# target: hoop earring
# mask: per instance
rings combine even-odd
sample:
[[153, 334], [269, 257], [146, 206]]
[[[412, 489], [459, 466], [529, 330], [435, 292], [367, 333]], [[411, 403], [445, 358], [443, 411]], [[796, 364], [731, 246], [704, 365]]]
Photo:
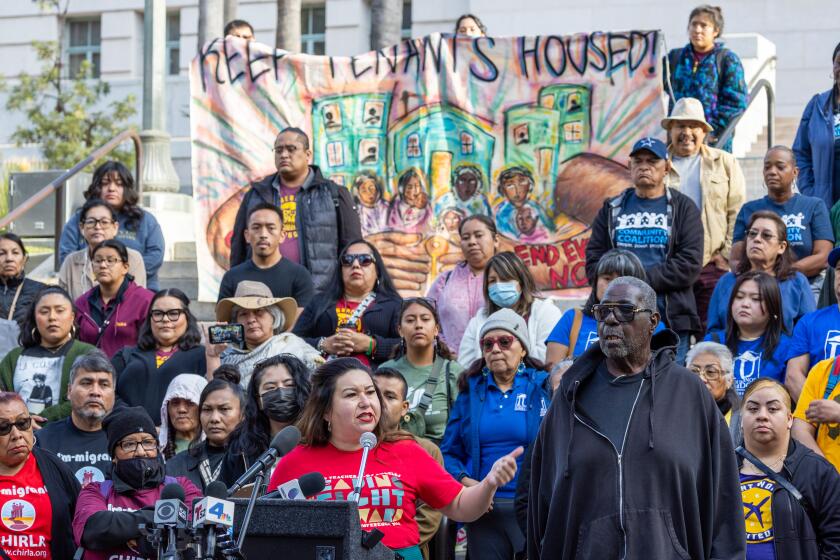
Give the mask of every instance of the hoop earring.
[[30, 334], [32, 338], [34, 341], [37, 330], [35, 327], [33, 327]]
[[330, 432], [331, 432], [331, 422], [329, 421], [327, 421], [327, 431]]
[[75, 339], [76, 337], [77, 331], [75, 325], [75, 324], [71, 326], [70, 335], [71, 339]]

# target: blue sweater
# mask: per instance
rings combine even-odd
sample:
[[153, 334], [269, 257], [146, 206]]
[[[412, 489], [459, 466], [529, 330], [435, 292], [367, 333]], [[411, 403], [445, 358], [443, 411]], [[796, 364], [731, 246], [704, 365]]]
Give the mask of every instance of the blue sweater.
[[[493, 434], [480, 434], [480, 425], [491, 418], [483, 416], [489, 412], [484, 405], [490, 400], [501, 401], [488, 394], [490, 390], [499, 393], [498, 388], [490, 389], [489, 375], [479, 374], [468, 378], [469, 388], [459, 394], [451, 410], [444, 436], [440, 446], [444, 459], [444, 466], [451, 475], [460, 480], [464, 475], [480, 481], [487, 475], [495, 460], [511, 452], [518, 446], [528, 447], [536, 438], [542, 418], [547, 411], [551, 397], [546, 389], [548, 373], [527, 368], [517, 374], [509, 398], [501, 397], [507, 405], [509, 401], [514, 406], [506, 406], [504, 411], [497, 416], [497, 422], [507, 424], [512, 422], [518, 415], [525, 415], [524, 439], [510, 442], [502, 447], [495, 442], [488, 446], [485, 440], [496, 439]], [[507, 485], [498, 489], [496, 496], [503, 498], [514, 498], [516, 478]], [[517, 459], [519, 469], [524, 454]]]
[[[128, 218], [124, 213], [118, 213], [119, 228], [116, 239], [122, 242], [129, 248], [137, 250], [143, 257], [147, 276], [147, 288], [153, 291], [159, 290], [157, 273], [163, 263], [165, 248], [165, 240], [159, 224], [153, 215], [143, 210], [143, 216], [136, 230], [130, 230], [126, 225]], [[86, 240], [82, 237], [79, 226], [80, 211], [76, 211], [64, 226], [60, 239], [59, 252], [59, 258], [61, 262], [71, 253], [87, 247]]]
[[793, 147], [799, 172], [797, 181], [799, 190], [802, 194], [821, 198], [829, 209], [833, 207], [834, 141], [832, 89], [822, 93], [814, 95], [806, 107], [800, 122]]
[[[793, 334], [793, 328], [796, 321], [805, 314], [814, 311], [816, 307], [814, 297], [806, 277], [797, 271], [793, 276], [779, 283], [779, 287], [781, 292], [785, 331]], [[708, 309], [708, 320], [707, 333], [726, 330], [729, 301], [736, 279], [733, 273], [729, 272], [721, 277], [713, 292]]]

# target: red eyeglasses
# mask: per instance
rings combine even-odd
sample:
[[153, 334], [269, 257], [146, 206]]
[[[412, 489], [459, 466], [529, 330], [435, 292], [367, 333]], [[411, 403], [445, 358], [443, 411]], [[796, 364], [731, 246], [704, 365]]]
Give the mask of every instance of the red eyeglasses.
[[510, 349], [516, 337], [509, 335], [503, 335], [496, 337], [484, 337], [481, 341], [481, 346], [484, 352], [492, 351], [493, 347], [498, 343], [500, 350], [506, 350]]

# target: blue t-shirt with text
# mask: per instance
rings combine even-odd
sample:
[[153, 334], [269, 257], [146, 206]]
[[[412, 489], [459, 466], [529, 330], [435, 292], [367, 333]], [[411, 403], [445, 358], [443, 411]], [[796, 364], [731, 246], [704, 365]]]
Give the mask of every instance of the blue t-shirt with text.
[[[768, 357], [764, 355], [762, 347], [764, 335], [754, 340], [739, 340], [736, 354], [734, 358], [733, 371], [734, 380], [733, 387], [741, 398], [747, 386], [760, 377], [768, 377], [784, 383], [786, 364], [789, 357], [791, 341], [787, 335], [782, 334], [773, 356]], [[706, 335], [705, 340], [725, 344], [725, 331], [716, 331]]]
[[795, 193], [792, 198], [782, 204], [775, 203], [767, 196], [745, 203], [740, 210], [736, 220], [733, 237], [734, 243], [745, 239], [746, 233], [745, 228], [750, 216], [756, 211], [769, 210], [779, 215], [785, 223], [787, 228], [787, 239], [794, 253], [797, 260], [810, 256], [813, 251], [813, 243], [817, 240], [826, 240], [834, 242], [833, 232], [827, 208], [822, 199]]
[[626, 198], [623, 206], [617, 215], [614, 224], [614, 246], [632, 251], [640, 260], [645, 267], [650, 267], [662, 264], [666, 260], [669, 241], [669, 227], [667, 213], [667, 195], [652, 199], [641, 198], [631, 191]]
[[[581, 312], [582, 318], [580, 329], [575, 346], [572, 350], [571, 357], [576, 358], [582, 354], [591, 346], [598, 343], [599, 337], [597, 331], [597, 321], [591, 316]], [[552, 342], [561, 344], [568, 347], [570, 343], [571, 334], [575, 313], [575, 309], [567, 309], [554, 327], [545, 342], [547, 343]], [[665, 329], [663, 321], [660, 321], [654, 331], [655, 334]]]
[[803, 316], [795, 326], [792, 339], [790, 358], [809, 354], [811, 368], [820, 361], [827, 359], [833, 359], [838, 356], [840, 348], [840, 308], [835, 304], [809, 313]]

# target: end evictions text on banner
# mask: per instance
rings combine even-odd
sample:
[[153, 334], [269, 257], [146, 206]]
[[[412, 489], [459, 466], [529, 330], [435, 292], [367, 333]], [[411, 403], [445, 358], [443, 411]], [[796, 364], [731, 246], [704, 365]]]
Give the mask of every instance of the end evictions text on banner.
[[545, 293], [586, 287], [584, 256], [590, 224], [605, 199], [630, 185], [626, 164], [631, 143], [644, 135], [662, 135], [661, 35], [655, 30], [534, 37], [474, 38], [437, 35], [407, 40], [391, 48], [346, 58], [292, 54], [232, 37], [207, 43], [192, 63], [190, 112], [200, 300], [215, 300], [221, 275], [229, 265], [230, 239], [236, 211], [250, 183], [275, 172], [273, 142], [279, 130], [293, 125], [311, 134], [313, 158], [325, 176], [350, 189], [357, 200], [364, 236], [379, 248], [398, 287], [405, 293], [424, 292], [438, 274], [461, 259], [457, 226], [466, 216], [479, 213], [492, 216], [500, 233], [502, 250], [512, 250], [524, 260]]

